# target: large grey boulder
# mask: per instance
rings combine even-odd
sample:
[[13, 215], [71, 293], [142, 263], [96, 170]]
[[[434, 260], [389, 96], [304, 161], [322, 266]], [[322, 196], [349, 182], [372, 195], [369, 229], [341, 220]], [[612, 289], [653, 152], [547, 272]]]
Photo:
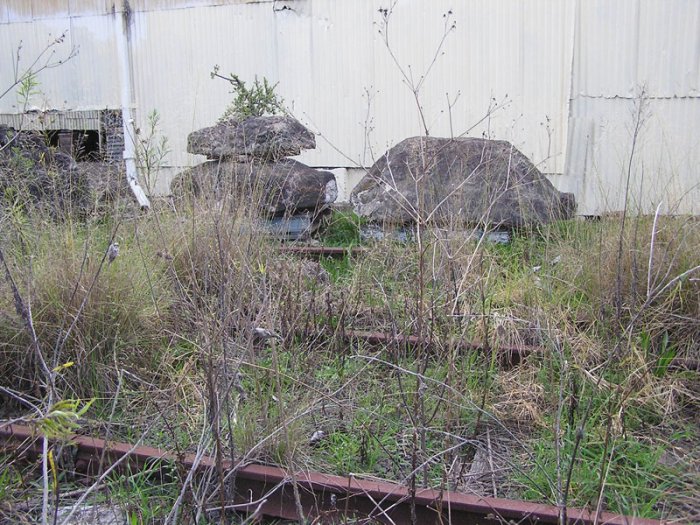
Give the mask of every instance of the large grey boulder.
[[172, 181], [171, 190], [175, 197], [190, 195], [196, 196], [205, 195], [215, 196], [230, 193], [248, 201], [269, 215], [290, 215], [304, 210], [319, 211], [335, 201], [337, 197], [337, 187], [335, 176], [329, 171], [317, 170], [292, 159], [281, 159], [274, 162], [263, 162], [255, 160], [242, 162], [233, 160], [209, 161], [182, 172]]
[[315, 149], [315, 136], [294, 118], [286, 116], [262, 116], [247, 118], [243, 120], [232, 119], [189, 133], [187, 151], [191, 153], [204, 155], [210, 159], [217, 159], [244, 156], [272, 161], [285, 157], [299, 155], [302, 150]]
[[524, 155], [508, 142], [473, 138], [457, 138], [415, 137], [406, 139], [390, 149], [378, 160], [351, 193], [350, 201], [357, 213], [374, 221], [404, 224], [414, 222], [418, 216], [433, 223], [481, 223], [508, 228], [531, 226], [571, 217], [575, 211], [575, 202], [572, 194], [565, 194], [556, 190], [548, 179]]

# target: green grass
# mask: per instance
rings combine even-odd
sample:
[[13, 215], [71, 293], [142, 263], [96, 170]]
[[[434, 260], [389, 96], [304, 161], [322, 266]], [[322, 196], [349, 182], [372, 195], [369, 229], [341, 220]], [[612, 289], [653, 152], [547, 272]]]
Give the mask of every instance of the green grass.
[[360, 228], [365, 221], [353, 212], [339, 211], [335, 210], [326, 221], [321, 232], [320, 239], [324, 245], [330, 246], [351, 247], [359, 245], [361, 241], [360, 236]]
[[16, 470], [12, 465], [13, 456], [2, 454], [0, 457], [0, 501], [9, 501], [11, 495], [22, 483], [21, 473]]
[[338, 282], [351, 276], [352, 276], [353, 266], [352, 257], [347, 254], [340, 258], [334, 257], [325, 257], [320, 259], [321, 266], [328, 272], [330, 279], [334, 282]]
[[[585, 437], [576, 455], [569, 499], [572, 505], [595, 503], [602, 485], [606, 508], [646, 516], [661, 516], [665, 502], [680, 516], [683, 509], [667, 497], [670, 492], [689, 495], [700, 483], [658, 462], [673, 447], [666, 437], [687, 429], [687, 416], [697, 409], [697, 378], [669, 366], [675, 357], [698, 357], [691, 343], [700, 337], [698, 291], [696, 281], [684, 280], [642, 308], [649, 254], [648, 223], [626, 233], [621, 256], [617, 254], [619, 222], [562, 222], [533, 233], [516, 235], [510, 245], [477, 244], [468, 238], [441, 242], [426, 234], [425, 244], [378, 242], [360, 256], [321, 260], [330, 280], [313, 280], [300, 261], [277, 253], [274, 243], [263, 242], [247, 229], [245, 215], [216, 214], [203, 207], [195, 213], [159, 211], [120, 226], [117, 233], [123, 251], [113, 265], [97, 269], [117, 219], [81, 224], [35, 223], [33, 217], [6, 223], [2, 244], [23, 294], [31, 294], [34, 320], [49, 363], [76, 362], [57, 376], [58, 393], [66, 399], [97, 398], [87, 415], [98, 432], [109, 427], [114, 439], [135, 441], [146, 433], [146, 443], [182, 451], [194, 448], [217, 406], [224, 453], [280, 465], [343, 474], [354, 472], [398, 480], [409, 479], [415, 455], [418, 484], [442, 485], [445, 476], [459, 476], [452, 461], [470, 461], [486, 427], [524, 432], [502, 474], [520, 488], [512, 495], [551, 502], [557, 498], [549, 483], [571, 461], [577, 426], [584, 425]], [[12, 294], [2, 284], [0, 332], [7, 344], [0, 349], [0, 385], [12, 385], [32, 397], [42, 370], [26, 355], [27, 337], [14, 312]], [[153, 475], [136, 473], [112, 480], [111, 490], [130, 510], [131, 519], [147, 521], [166, 513], [175, 487]], [[653, 262], [674, 276], [692, 266], [695, 230], [680, 235], [672, 219], [660, 225]], [[433, 346], [417, 348], [341, 344], [339, 333], [352, 329], [412, 335], [421, 330]], [[349, 247], [359, 243], [359, 220], [351, 214], [335, 213], [324, 233], [323, 243]], [[513, 369], [498, 358], [499, 347], [532, 345], [542, 349]], [[554, 412], [562, 402], [562, 463], [557, 467], [554, 452]], [[264, 344], [252, 340], [251, 326], [264, 326], [283, 336]], [[58, 355], [53, 355], [57, 334], [78, 315], [72, 334]], [[456, 341], [471, 341], [494, 351], [458, 350]], [[230, 382], [234, 370], [241, 370], [244, 401]], [[8, 471], [0, 463], [0, 490], [9, 490]], [[677, 469], [697, 469], [697, 458], [691, 453]], [[308, 440], [320, 428], [328, 437], [313, 447]], [[622, 307], [615, 309], [619, 285]]]
[[167, 517], [179, 493], [179, 484], [175, 465], [163, 465], [159, 462], [146, 466], [141, 470], [133, 472], [128, 469], [125, 473], [110, 476], [106, 484], [107, 492], [110, 502], [125, 512], [128, 525], [137, 525], [155, 523]]
[[[607, 511], [642, 517], [659, 518], [670, 495], [685, 490], [681, 471], [664, 465], [659, 461], [665, 451], [665, 447], [639, 441], [637, 436], [618, 437], [608, 443], [594, 436], [583, 438], [573, 470], [568, 502], [570, 506], [596, 508], [601, 490], [603, 494], [602, 508]], [[529, 487], [523, 491], [523, 497], [537, 501], [548, 500], [554, 503], [558, 499], [553, 486], [546, 494], [536, 490], [534, 486], [547, 487], [550, 480], [555, 480], [559, 471], [565, 486], [576, 437], [571, 433], [564, 438], [561, 452], [563, 460], [558, 467], [556, 460], [555, 449], [550, 445], [554, 437], [550, 432], [543, 432], [535, 442], [533, 447], [535, 464], [531, 469], [519, 477], [519, 482]]]

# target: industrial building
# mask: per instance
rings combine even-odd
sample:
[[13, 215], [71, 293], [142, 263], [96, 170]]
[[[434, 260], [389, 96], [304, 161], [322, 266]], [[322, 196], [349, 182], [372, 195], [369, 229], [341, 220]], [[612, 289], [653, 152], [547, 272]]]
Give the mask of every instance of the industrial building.
[[161, 116], [157, 132], [168, 138], [169, 151], [155, 180], [143, 182], [153, 192], [165, 194], [175, 173], [204, 159], [186, 152], [187, 136], [191, 131], [214, 124], [231, 100], [230, 85], [209, 76], [215, 65], [248, 81], [263, 77], [275, 84], [290, 113], [317, 134], [317, 148], [299, 157], [310, 166], [335, 169], [342, 198], [385, 150], [405, 138], [427, 132], [433, 136], [475, 136], [509, 140], [547, 174], [556, 187], [576, 194], [580, 215], [598, 215], [627, 208], [651, 213], [661, 202], [664, 213], [700, 213], [700, 2], [691, 0], [236, 0], [0, 0], [0, 92], [39, 57], [34, 67], [75, 55], [63, 64], [40, 71], [38, 91], [24, 108], [13, 89], [0, 99], [0, 124], [53, 131], [58, 140], [71, 142], [77, 133], [103, 154], [133, 160], [133, 142], [148, 131], [148, 115], [155, 111]]

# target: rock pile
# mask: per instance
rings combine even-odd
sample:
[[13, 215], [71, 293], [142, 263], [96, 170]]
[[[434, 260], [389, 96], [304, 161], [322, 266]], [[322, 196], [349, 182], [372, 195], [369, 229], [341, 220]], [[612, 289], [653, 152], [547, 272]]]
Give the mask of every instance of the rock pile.
[[286, 157], [298, 155], [303, 150], [315, 148], [315, 139], [313, 134], [295, 119], [285, 116], [260, 116], [241, 120], [233, 119], [191, 133], [188, 137], [188, 152], [207, 156], [209, 160], [179, 174], [173, 181], [171, 188], [173, 195], [180, 196], [190, 193], [196, 195], [220, 195], [227, 192], [240, 196], [258, 207], [268, 216], [289, 216], [303, 212], [314, 216], [337, 199], [337, 187], [335, 177], [331, 172], [314, 169], [302, 163]]
[[529, 159], [508, 142], [475, 138], [458, 138], [414, 137], [405, 140], [388, 150], [373, 166], [351, 193], [351, 202], [357, 214], [377, 222], [397, 224], [411, 224], [418, 218], [434, 224], [479, 224], [508, 229], [533, 226], [572, 217], [575, 211], [574, 194], [560, 193]]
[[125, 178], [120, 170], [120, 166], [97, 162], [76, 162], [74, 158], [65, 153], [48, 146], [44, 135], [36, 131], [17, 131], [5, 126], [0, 126], [0, 195], [2, 199], [1, 206], [9, 206], [31, 204], [46, 210], [56, 217], [64, 217], [68, 214], [82, 216], [98, 211], [98, 205], [128, 194]]

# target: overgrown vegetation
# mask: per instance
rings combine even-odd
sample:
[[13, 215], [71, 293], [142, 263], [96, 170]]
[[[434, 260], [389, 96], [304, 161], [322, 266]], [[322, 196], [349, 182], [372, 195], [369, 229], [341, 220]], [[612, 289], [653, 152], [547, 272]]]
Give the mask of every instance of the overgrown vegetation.
[[232, 87], [233, 100], [219, 119], [219, 123], [232, 119], [244, 119], [250, 117], [257, 117], [265, 115], [273, 115], [284, 112], [284, 100], [275, 93], [278, 84], [271, 85], [265, 77], [260, 81], [255, 77], [251, 87], [247, 87], [245, 82], [237, 75], [231, 72], [228, 77], [220, 74], [218, 64], [211, 73], [211, 79], [217, 78], [222, 79], [230, 83]]
[[[39, 210], [25, 194], [9, 195], [16, 204], [0, 217], [0, 259], [4, 276], [0, 289], [0, 418], [34, 426], [42, 435], [43, 454], [37, 462], [19, 455], [0, 457], [0, 523], [49, 521], [49, 510], [105, 501], [124, 509], [131, 523], [222, 522], [228, 517], [222, 510], [234, 483], [222, 469], [224, 459], [273, 463], [293, 471], [312, 470], [392, 479], [415, 489], [425, 486], [496, 496], [527, 498], [559, 505], [563, 524], [571, 506], [696, 522], [700, 489], [698, 345], [700, 339], [699, 222], [693, 218], [626, 215], [593, 221], [568, 221], [517, 234], [507, 246], [489, 244], [484, 236], [459, 224], [442, 232], [427, 220], [426, 210], [412, 209], [416, 229], [410, 242], [380, 241], [367, 245], [361, 254], [319, 263], [287, 256], [257, 226], [254, 199], [238, 199], [221, 190], [219, 199], [204, 195], [172, 208], [168, 202], [144, 216], [115, 207], [112, 214], [81, 218]], [[108, 472], [105, 464], [86, 486], [76, 479], [64, 451], [67, 435], [75, 428], [107, 438], [163, 447], [176, 454], [209, 454], [218, 467], [202, 477], [176, 466], [149, 465], [141, 472]], [[238, 118], [276, 112], [282, 105], [266, 79], [250, 88], [232, 74], [235, 99], [227, 115]], [[321, 238], [328, 246], [357, 246], [361, 221], [351, 213], [334, 213]], [[158, 137], [154, 112], [139, 161], [155, 171], [168, 145]], [[388, 343], [369, 345], [352, 331], [389, 333]], [[418, 104], [422, 82], [396, 62]], [[389, 47], [387, 26], [391, 9], [382, 9], [382, 34]], [[120, 255], [111, 262], [107, 253], [117, 241]], [[445, 14], [445, 37], [456, 28]], [[400, 337], [417, 336], [409, 345]]]
[[[383, 241], [367, 246], [364, 254], [343, 259], [341, 272], [325, 280], [317, 264], [283, 255], [257, 231], [248, 209], [231, 199], [214, 206], [205, 200], [194, 200], [190, 209], [174, 211], [166, 207], [140, 219], [121, 216], [79, 224], [32, 215], [2, 222], [2, 248], [9, 269], [31, 309], [43, 357], [55, 373], [56, 399], [94, 400], [86, 415], [94, 432], [188, 452], [201, 449], [215, 456], [268, 462], [294, 468], [379, 477], [425, 485], [559, 503], [565, 493], [567, 506], [587, 506], [645, 516], [688, 516], [698, 489], [697, 425], [698, 385], [696, 373], [683, 368], [687, 360], [696, 360], [700, 328], [700, 291], [694, 275], [700, 231], [697, 221], [680, 218], [632, 218], [637, 224], [623, 232], [621, 314], [616, 315], [618, 219], [565, 222], [517, 237], [507, 246], [492, 245], [466, 234], [449, 237], [423, 231], [423, 297], [417, 289], [421, 270], [419, 244]], [[31, 422], [33, 405], [46, 394], [43, 368], [30, 351], [31, 341], [14, 311], [13, 296], [5, 281], [2, 287], [0, 394], [15, 418]], [[354, 329], [415, 336], [420, 325], [427, 342], [419, 346], [348, 344], [343, 335]], [[336, 213], [325, 233], [328, 243], [350, 246], [357, 242], [357, 218]], [[193, 509], [215, 508], [222, 487], [214, 480], [189, 486]], [[176, 496], [136, 510], [130, 498], [129, 515], [164, 517], [173, 512]], [[10, 486], [18, 465], [0, 473], [7, 502], [35, 489], [25, 484]], [[138, 476], [110, 479], [115, 503]], [[110, 265], [101, 258], [112, 237], [120, 240], [120, 256]], [[534, 349], [514, 367], [505, 349], [523, 345]], [[280, 338], [259, 340], [252, 328], [273, 330]], [[323, 431], [324, 439], [309, 442], [316, 431]], [[178, 489], [187, 474], [175, 472]], [[62, 492], [72, 492], [67, 478]]]
[[366, 221], [353, 212], [349, 211], [334, 211], [325, 221], [321, 234], [320, 239], [325, 245], [332, 246], [337, 246], [350, 248], [359, 245], [361, 241], [360, 228]]

